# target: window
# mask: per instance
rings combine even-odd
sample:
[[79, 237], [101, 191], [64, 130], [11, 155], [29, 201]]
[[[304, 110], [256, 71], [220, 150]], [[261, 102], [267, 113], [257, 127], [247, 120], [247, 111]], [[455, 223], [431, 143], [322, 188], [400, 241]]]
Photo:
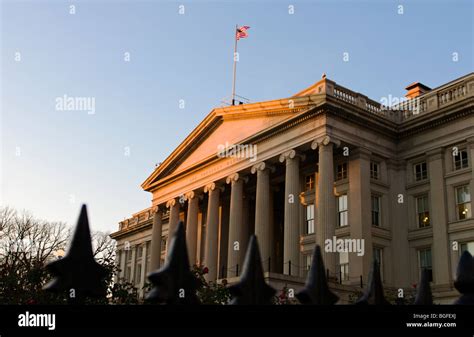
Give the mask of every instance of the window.
[[429, 227], [430, 225], [429, 208], [428, 195], [426, 194], [416, 198], [417, 216], [417, 223], [419, 228]]
[[146, 244], [146, 253], [147, 257], [150, 257], [151, 255], [151, 241], [147, 241]]
[[419, 163], [414, 165], [415, 181], [419, 181], [427, 179], [427, 166], [426, 162], [421, 162]]
[[166, 236], [162, 236], [161, 241], [161, 252], [166, 252], [166, 248], [167, 240]]
[[132, 255], [132, 251], [128, 245], [127, 244], [125, 252], [126, 256], [126, 264], [124, 273], [124, 277], [126, 281], [130, 281], [131, 277], [132, 277], [131, 273]]
[[139, 285], [140, 283], [141, 285], [142, 264], [140, 263], [138, 263], [136, 267], [135, 276], [135, 284]]
[[461, 254], [465, 251], [466, 251], [470, 252], [474, 257], [474, 241], [470, 241], [472, 242], [461, 243]]
[[456, 199], [458, 219], [461, 220], [471, 218], [472, 214], [471, 205], [471, 201], [470, 190], [469, 185], [465, 185], [456, 188]]
[[373, 253], [374, 259], [378, 262], [379, 266], [380, 273], [382, 281], [383, 281], [383, 248], [374, 247], [373, 249]]
[[419, 251], [419, 259], [420, 273], [421, 273], [423, 269], [427, 269], [429, 274], [428, 278], [431, 283], [433, 281], [432, 270], [432, 262], [431, 249], [424, 249]]
[[143, 248], [141, 245], [137, 247], [137, 258], [141, 258], [143, 253]]
[[312, 262], [312, 254], [307, 254], [305, 255], [304, 256], [304, 270], [305, 274], [310, 270]]
[[310, 204], [306, 206], [306, 234], [313, 234], [314, 232], [314, 204]]
[[123, 253], [123, 251], [122, 250], [118, 250], [117, 252], [116, 259], [116, 263], [119, 268], [120, 268], [121, 264], [121, 260]]
[[337, 198], [338, 204], [338, 223], [340, 227], [347, 226], [348, 224], [348, 214], [347, 199], [347, 195], [345, 194], [343, 195], [342, 195]]
[[348, 252], [340, 252], [339, 255], [339, 276], [341, 281], [349, 280], [349, 261]]
[[380, 219], [380, 197], [372, 194], [371, 199], [372, 219], [372, 226], [376, 226], [379, 227], [381, 222]]
[[313, 173], [311, 174], [306, 176], [305, 179], [305, 183], [306, 191], [308, 191], [314, 189], [315, 181], [315, 174]]
[[148, 274], [151, 270], [150, 271], [151, 255], [151, 241], [147, 241], [146, 244], [146, 252], [145, 269], [145, 273]]
[[379, 168], [379, 164], [374, 162], [370, 162], [370, 175], [371, 179], [379, 180], [379, 173], [380, 172]]
[[131, 275], [131, 267], [129, 264], [126, 268], [125, 273], [125, 279], [126, 281], [130, 281]]
[[461, 150], [457, 151], [457, 155], [455, 155], [453, 156], [454, 162], [454, 169], [457, 170], [463, 169], [468, 167], [468, 153], [466, 149]]
[[336, 180], [340, 180], [348, 178], [347, 177], [347, 163], [342, 163], [337, 165], [336, 178]]

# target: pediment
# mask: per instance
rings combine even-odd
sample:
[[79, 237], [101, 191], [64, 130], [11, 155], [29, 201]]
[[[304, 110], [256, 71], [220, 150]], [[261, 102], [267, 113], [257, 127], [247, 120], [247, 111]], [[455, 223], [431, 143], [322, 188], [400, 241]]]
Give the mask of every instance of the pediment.
[[315, 106], [318, 102], [318, 97], [308, 96], [304, 97], [294, 97], [287, 99], [220, 108], [213, 110], [178, 147], [150, 176], [141, 186], [146, 190], [151, 190], [154, 183], [168, 176], [178, 174], [189, 169], [198, 163], [217, 156], [219, 146], [228, 146], [236, 144], [246, 144], [246, 140], [262, 132], [268, 131], [276, 126], [301, 114]]
[[225, 120], [221, 123], [207, 139], [199, 146], [176, 168], [175, 172], [183, 171], [194, 164], [213, 155], [217, 155], [218, 149], [222, 147], [222, 146], [227, 147], [235, 144], [239, 144], [249, 137], [274, 125], [292, 116], [289, 114], [283, 114], [276, 116], [268, 116], [256, 118]]

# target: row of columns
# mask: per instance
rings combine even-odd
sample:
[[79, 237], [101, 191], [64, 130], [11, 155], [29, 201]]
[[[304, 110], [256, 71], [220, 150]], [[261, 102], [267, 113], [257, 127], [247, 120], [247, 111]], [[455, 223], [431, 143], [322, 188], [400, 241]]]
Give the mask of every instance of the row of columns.
[[[293, 149], [281, 154], [278, 160], [286, 165], [285, 180], [284, 234], [284, 274], [290, 274], [288, 260], [295, 264], [299, 264], [300, 244], [300, 227], [299, 220], [300, 206], [298, 197], [300, 192], [300, 177], [299, 173], [300, 161], [304, 160], [304, 156]], [[319, 179], [316, 191], [317, 224], [316, 235], [317, 244], [324, 248], [324, 240], [334, 235], [336, 226], [335, 197], [333, 187], [334, 179], [333, 144], [337, 144], [327, 136], [312, 143], [311, 148], [319, 150]], [[272, 244], [274, 240], [273, 219], [273, 203], [270, 182], [270, 174], [276, 169], [266, 162], [260, 162], [251, 167], [251, 174], [257, 174], [255, 214], [255, 235], [258, 237], [262, 261], [269, 261], [273, 255]], [[226, 177], [226, 183], [231, 185], [228, 241], [227, 248], [227, 267], [233, 267], [237, 265], [242, 266], [249, 234], [248, 227], [244, 222], [244, 183], [249, 180], [238, 172]], [[207, 280], [214, 280], [218, 278], [219, 226], [219, 216], [220, 196], [223, 186], [214, 182], [204, 187], [204, 193], [208, 193], [207, 221], [206, 236], [204, 250], [204, 263], [209, 269]], [[190, 264], [196, 264], [198, 221], [198, 198], [195, 191], [184, 194], [184, 200], [188, 201], [186, 235]], [[151, 267], [156, 270], [159, 266], [161, 251], [161, 209], [157, 208], [153, 219]], [[174, 232], [179, 219], [180, 204], [175, 198], [165, 204], [170, 209], [169, 228], [168, 232], [171, 237]], [[323, 248], [324, 259], [329, 270], [334, 274], [336, 265], [334, 253], [326, 253]], [[265, 271], [269, 268], [265, 265]]]

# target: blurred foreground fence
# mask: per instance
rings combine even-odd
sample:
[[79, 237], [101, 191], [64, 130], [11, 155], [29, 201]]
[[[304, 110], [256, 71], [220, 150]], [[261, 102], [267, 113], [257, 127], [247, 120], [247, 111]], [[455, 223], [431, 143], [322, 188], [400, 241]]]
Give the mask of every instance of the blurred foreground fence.
[[[106, 291], [103, 280], [106, 270], [94, 260], [92, 249], [91, 238], [86, 207], [83, 205], [67, 254], [59, 260], [49, 263], [46, 267], [55, 277], [43, 288], [48, 291], [59, 292], [69, 292], [70, 297], [75, 299], [69, 303], [82, 304], [87, 297], [96, 297], [105, 296]], [[190, 269], [187, 250], [184, 225], [180, 222], [172, 238], [165, 265], [160, 269], [149, 274], [148, 278], [153, 286], [146, 299], [159, 303], [196, 305], [200, 303], [196, 293], [198, 286], [198, 280]], [[228, 287], [233, 299], [228, 304], [245, 305], [271, 305], [276, 290], [265, 282], [257, 238], [253, 234], [250, 239], [239, 282]], [[294, 295], [301, 304], [334, 305], [340, 298], [329, 289], [320, 247], [316, 246], [304, 289]], [[457, 269], [457, 276], [453, 286], [462, 294], [453, 304], [474, 304], [474, 259], [466, 250], [461, 256]], [[385, 296], [378, 263], [374, 260], [365, 291], [355, 304], [360, 305], [390, 305]], [[421, 276], [414, 303], [416, 305], [433, 305], [433, 300], [428, 273], [425, 269]]]

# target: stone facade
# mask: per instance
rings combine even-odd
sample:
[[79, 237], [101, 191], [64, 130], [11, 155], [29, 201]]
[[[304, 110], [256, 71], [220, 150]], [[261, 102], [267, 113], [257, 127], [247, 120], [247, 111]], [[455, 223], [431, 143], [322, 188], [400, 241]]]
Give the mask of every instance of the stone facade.
[[[269, 282], [281, 288], [284, 284], [298, 289], [303, 283], [315, 244], [320, 244], [333, 288], [346, 298], [351, 289], [360, 289], [360, 283], [366, 283], [372, 258], [380, 260], [384, 285], [389, 287], [410, 289], [417, 282], [422, 266], [432, 270], [433, 292], [437, 302], [448, 302], [456, 296], [453, 283], [457, 261], [463, 249], [474, 250], [474, 222], [471, 197], [474, 192], [474, 75], [472, 73], [433, 89], [416, 83], [409, 86], [409, 100], [389, 108], [324, 78], [290, 98], [214, 109], [141, 186], [153, 195], [151, 207], [120, 223], [119, 230], [111, 235], [118, 241], [118, 259], [123, 277], [143, 286], [146, 273], [163, 265], [167, 239], [181, 219], [186, 223], [190, 263], [208, 266], [208, 280], [227, 278], [230, 282], [237, 277], [242, 264], [249, 235], [254, 232], [258, 237], [264, 269]], [[333, 237], [363, 244], [364, 253], [326, 251], [327, 240]]]

